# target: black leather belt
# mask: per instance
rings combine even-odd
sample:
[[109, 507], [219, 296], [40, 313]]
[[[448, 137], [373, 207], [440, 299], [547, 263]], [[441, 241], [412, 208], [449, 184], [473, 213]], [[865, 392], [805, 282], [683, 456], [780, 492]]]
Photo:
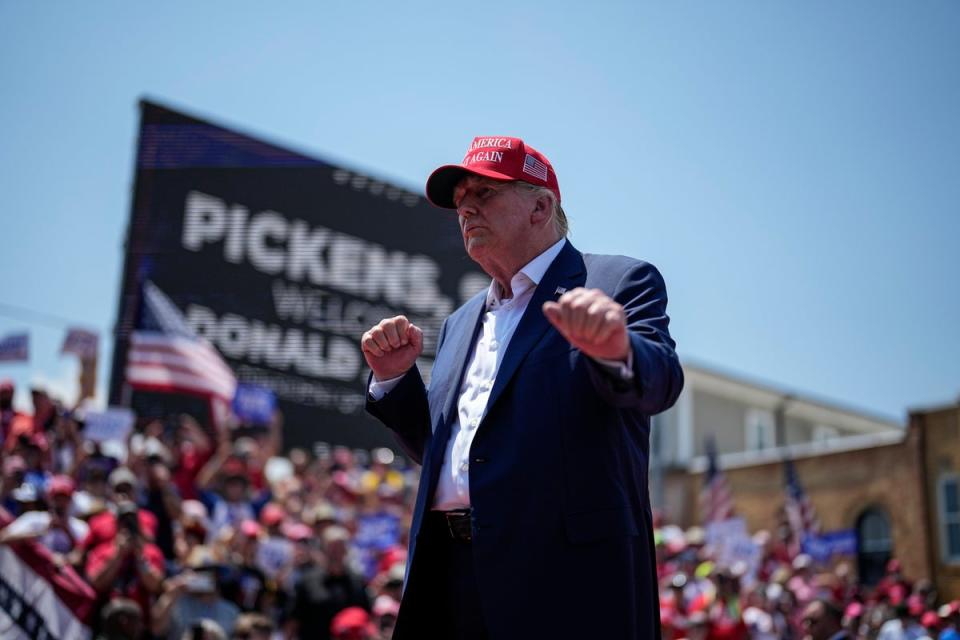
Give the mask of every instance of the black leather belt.
[[452, 539], [459, 542], [469, 543], [472, 539], [471, 509], [457, 509], [446, 511], [431, 511], [430, 514], [437, 518], [442, 518], [445, 522], [447, 531]]

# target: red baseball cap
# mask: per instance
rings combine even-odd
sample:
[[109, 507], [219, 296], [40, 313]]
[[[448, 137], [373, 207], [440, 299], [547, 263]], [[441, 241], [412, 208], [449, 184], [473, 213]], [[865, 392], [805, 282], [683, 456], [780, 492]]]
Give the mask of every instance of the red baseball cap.
[[247, 519], [242, 521], [240, 525], [240, 532], [245, 536], [249, 538], [255, 538], [260, 536], [262, 530], [260, 526], [256, 521]]
[[365, 632], [374, 631], [370, 619], [369, 614], [362, 607], [353, 606], [341, 610], [333, 619], [331, 623], [331, 635], [337, 638], [345, 638], [362, 637]]
[[913, 616], [920, 617], [926, 610], [925, 604], [921, 596], [914, 594], [907, 599], [907, 605], [909, 614]]
[[312, 528], [302, 523], [289, 523], [288, 525], [284, 526], [282, 532], [288, 539], [294, 542], [303, 542], [312, 538], [314, 533]]
[[264, 506], [260, 514], [260, 521], [263, 526], [269, 527], [274, 526], [282, 522], [286, 516], [284, 509], [281, 506], [274, 503], [269, 503]]
[[243, 461], [235, 458], [231, 458], [226, 461], [221, 468], [221, 472], [224, 478], [240, 478], [248, 482], [247, 473], [247, 468]]
[[454, 188], [464, 176], [470, 174], [505, 181], [521, 181], [550, 189], [560, 202], [560, 193], [556, 174], [549, 160], [542, 154], [519, 138], [491, 136], [480, 136], [473, 139], [461, 164], [445, 165], [440, 167], [431, 174], [426, 183], [426, 196], [431, 203], [440, 208], [455, 209], [453, 198]]
[[49, 496], [61, 495], [72, 496], [75, 489], [75, 484], [71, 477], [66, 475], [55, 475], [50, 480], [47, 487], [47, 492]]

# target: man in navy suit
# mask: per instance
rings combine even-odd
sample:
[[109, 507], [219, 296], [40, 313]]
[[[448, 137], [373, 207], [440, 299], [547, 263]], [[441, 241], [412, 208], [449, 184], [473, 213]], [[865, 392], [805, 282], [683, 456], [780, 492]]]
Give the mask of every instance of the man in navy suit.
[[621, 256], [583, 255], [569, 243], [556, 174], [546, 157], [516, 137], [477, 137], [461, 164], [441, 166], [427, 180], [426, 195], [435, 206], [456, 210], [467, 254], [493, 278], [490, 286], [448, 317], [442, 328], [428, 389], [414, 363], [422, 350], [422, 331], [402, 316], [385, 319], [365, 333], [360, 344], [371, 370], [368, 410], [395, 432], [409, 455], [423, 466], [412, 526], [408, 573], [394, 638], [507, 639], [555, 638], [652, 640], [661, 637], [648, 480], [650, 416], [671, 407], [681, 391], [684, 377], [669, 334], [664, 281], [652, 264]]

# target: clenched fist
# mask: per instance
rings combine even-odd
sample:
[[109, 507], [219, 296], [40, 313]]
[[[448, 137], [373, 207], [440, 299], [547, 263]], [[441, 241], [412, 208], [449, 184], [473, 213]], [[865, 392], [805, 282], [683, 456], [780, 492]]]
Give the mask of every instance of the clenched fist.
[[568, 341], [586, 355], [595, 359], [612, 360], [626, 362], [629, 354], [630, 344], [626, 324], [626, 316], [622, 306], [598, 289], [586, 289], [581, 287], [572, 290], [562, 295], [557, 302], [546, 302], [543, 306], [543, 311], [547, 318]]
[[423, 335], [421, 329], [409, 322], [403, 315], [383, 320], [362, 335], [361, 348], [367, 363], [370, 367], [376, 380], [381, 381], [401, 376], [413, 366], [423, 349]]

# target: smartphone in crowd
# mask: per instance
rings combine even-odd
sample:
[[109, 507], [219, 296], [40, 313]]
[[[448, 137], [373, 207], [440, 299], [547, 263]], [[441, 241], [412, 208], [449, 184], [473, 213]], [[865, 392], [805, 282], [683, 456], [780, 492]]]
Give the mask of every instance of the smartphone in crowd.
[[186, 578], [186, 588], [188, 592], [195, 593], [210, 593], [214, 591], [215, 585], [214, 576], [208, 572], [190, 572]]

